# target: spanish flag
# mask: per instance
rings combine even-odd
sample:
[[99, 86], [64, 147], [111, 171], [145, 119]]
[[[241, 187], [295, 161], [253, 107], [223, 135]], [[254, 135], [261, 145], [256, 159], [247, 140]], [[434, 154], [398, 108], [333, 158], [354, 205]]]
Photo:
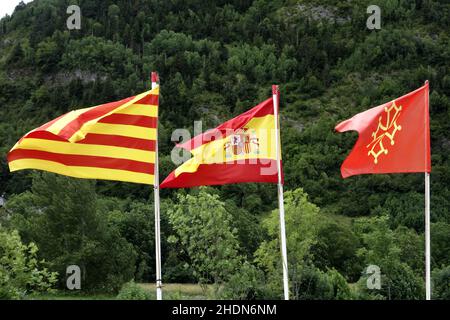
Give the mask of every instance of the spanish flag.
[[148, 184], [154, 184], [154, 174], [155, 152], [157, 133], [159, 86], [150, 91], [118, 101], [80, 110], [72, 111], [38, 128], [31, 131], [18, 141], [8, 154], [10, 172], [25, 169], [38, 169], [78, 178], [116, 180], [121, 181]]
[[259, 182], [278, 183], [278, 178], [276, 146], [275, 142], [276, 136], [273, 98], [270, 98], [248, 111], [220, 125], [214, 129], [197, 136], [192, 139], [176, 146], [191, 151], [192, 157], [170, 174], [161, 184], [160, 188], [184, 188], [207, 185], [218, 185], [247, 182]]

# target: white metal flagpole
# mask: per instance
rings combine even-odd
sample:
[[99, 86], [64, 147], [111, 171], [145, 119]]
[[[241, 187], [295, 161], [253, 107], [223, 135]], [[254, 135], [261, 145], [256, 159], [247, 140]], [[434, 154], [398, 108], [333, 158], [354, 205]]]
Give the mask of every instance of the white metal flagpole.
[[430, 173], [426, 172], [425, 175], [425, 245], [426, 267], [426, 300], [431, 300], [431, 259], [430, 236]]
[[[429, 116], [429, 88], [426, 97], [425, 111], [425, 115], [424, 119], [425, 123], [425, 165], [426, 169], [425, 176], [425, 271], [426, 293], [426, 300], [431, 300], [431, 257], [430, 234], [430, 174], [431, 173], [427, 172], [429, 159], [428, 148], [429, 132], [428, 128]], [[428, 85], [428, 79], [425, 83], [425, 85]]]
[[275, 134], [276, 136], [275, 141], [276, 157], [278, 177], [278, 195], [279, 207], [280, 225], [281, 245], [283, 276], [284, 296], [285, 300], [289, 300], [288, 268], [287, 251], [286, 238], [285, 221], [284, 202], [283, 189], [281, 169], [281, 154], [279, 122], [279, 114], [278, 110], [279, 104], [279, 85], [272, 85], [273, 102], [275, 123]]
[[[157, 300], [162, 300], [162, 283], [161, 260], [160, 225], [160, 208], [159, 185], [159, 169], [158, 146], [158, 142], [159, 138], [157, 133], [155, 145], [155, 153], [154, 176], [154, 203], [155, 225], [155, 240], [156, 280], [156, 290]], [[157, 88], [159, 80], [157, 72], [152, 72], [151, 77], [152, 85], [152, 89]], [[159, 104], [158, 102], [157, 114], [159, 114]]]

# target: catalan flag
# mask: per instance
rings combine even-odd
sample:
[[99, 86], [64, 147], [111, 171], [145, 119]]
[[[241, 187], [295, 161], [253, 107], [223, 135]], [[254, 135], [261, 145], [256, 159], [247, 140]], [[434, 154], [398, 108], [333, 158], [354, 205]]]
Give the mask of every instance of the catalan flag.
[[220, 125], [214, 129], [199, 135], [188, 141], [177, 146], [192, 152], [192, 157], [171, 173], [161, 184], [160, 188], [182, 188], [206, 185], [217, 185], [246, 182], [259, 182], [278, 183], [277, 159], [275, 138], [276, 136], [273, 98], [270, 98], [244, 113]]
[[72, 111], [28, 133], [18, 141], [8, 154], [8, 160], [10, 171], [14, 171], [26, 169], [35, 169], [47, 171], [78, 178], [114, 180], [154, 185], [155, 152], [157, 133], [159, 85], [150, 91], [115, 102], [104, 104], [98, 106]]

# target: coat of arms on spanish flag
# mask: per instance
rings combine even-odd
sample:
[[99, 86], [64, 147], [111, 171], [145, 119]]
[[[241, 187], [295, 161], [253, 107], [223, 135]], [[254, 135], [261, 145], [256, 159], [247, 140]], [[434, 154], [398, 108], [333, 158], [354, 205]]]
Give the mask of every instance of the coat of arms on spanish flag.
[[214, 129], [201, 134], [186, 142], [179, 144], [178, 147], [191, 151], [192, 157], [171, 173], [161, 184], [160, 188], [181, 188], [208, 185], [219, 185], [232, 183], [253, 182], [259, 182], [278, 183], [277, 159], [275, 139], [276, 135], [273, 98], [270, 98], [244, 113], [220, 125]]
[[355, 175], [364, 174], [431, 172], [429, 118], [429, 86], [427, 82], [423, 87], [418, 89], [392, 101], [358, 114], [351, 118], [338, 124], [335, 129], [339, 132], [354, 130], [359, 133], [359, 137], [350, 155], [346, 158], [341, 167], [341, 173], [344, 178]]

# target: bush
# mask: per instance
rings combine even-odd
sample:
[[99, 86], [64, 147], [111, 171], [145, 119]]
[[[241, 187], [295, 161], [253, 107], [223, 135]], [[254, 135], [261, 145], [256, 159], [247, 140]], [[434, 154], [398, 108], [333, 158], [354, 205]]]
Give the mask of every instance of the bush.
[[265, 285], [264, 276], [261, 270], [258, 269], [254, 266], [247, 262], [245, 262], [238, 272], [232, 275], [227, 283], [223, 287], [218, 296], [223, 299], [238, 300], [244, 300], [261, 299], [270, 298], [264, 289]]
[[45, 268], [41, 269], [38, 261], [36, 257], [38, 249], [34, 242], [26, 245], [21, 242], [21, 239], [17, 231], [8, 231], [3, 229], [0, 224], [0, 299], [20, 299], [29, 294], [35, 292], [41, 292], [50, 291], [56, 280], [57, 273], [50, 272]]
[[151, 294], [133, 281], [124, 284], [121, 289], [117, 297], [118, 300], [150, 300], [151, 298]]
[[330, 299], [335, 300], [351, 300], [357, 297], [352, 291], [345, 278], [337, 270], [333, 269], [329, 269], [326, 274], [332, 287], [332, 294]]

